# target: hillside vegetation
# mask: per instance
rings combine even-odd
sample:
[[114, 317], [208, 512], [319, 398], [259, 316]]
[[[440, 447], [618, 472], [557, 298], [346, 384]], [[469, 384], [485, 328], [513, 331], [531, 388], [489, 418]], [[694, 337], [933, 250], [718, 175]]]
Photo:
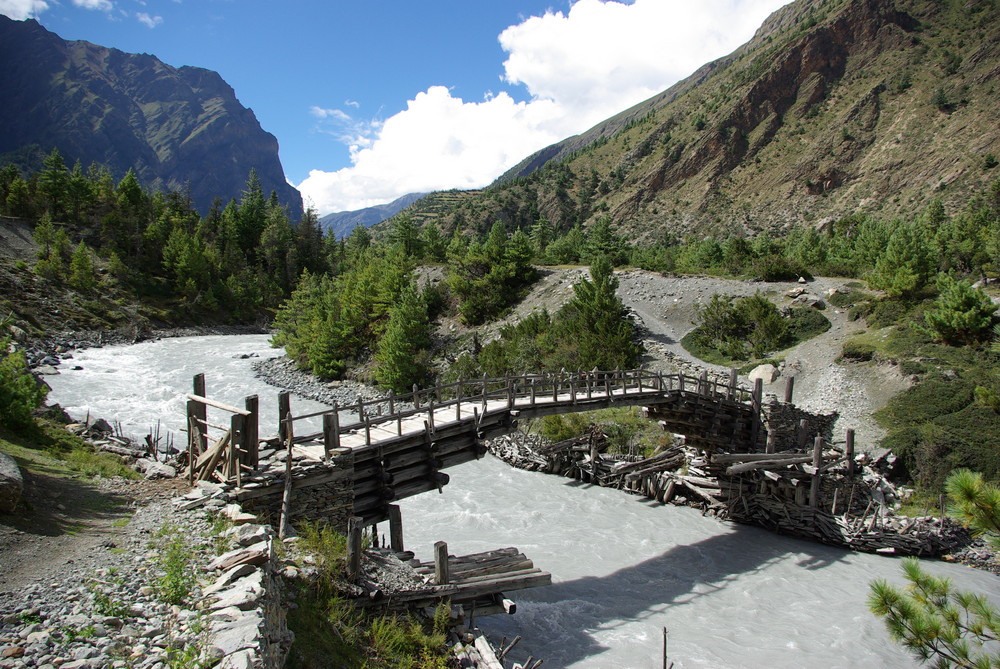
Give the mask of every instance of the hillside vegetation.
[[822, 229], [841, 217], [863, 213], [887, 218], [905, 216], [937, 197], [952, 211], [993, 180], [1000, 149], [1000, 133], [995, 106], [1000, 65], [1000, 10], [994, 0], [800, 0], [777, 11], [748, 43], [729, 56], [709, 64], [664, 93], [524, 161], [488, 189], [437, 218], [446, 233], [456, 226], [484, 231], [499, 219], [510, 229], [530, 226], [542, 216], [563, 233], [577, 223], [586, 227], [604, 216], [626, 236], [651, 241], [709, 233], [748, 236], [806, 226]]

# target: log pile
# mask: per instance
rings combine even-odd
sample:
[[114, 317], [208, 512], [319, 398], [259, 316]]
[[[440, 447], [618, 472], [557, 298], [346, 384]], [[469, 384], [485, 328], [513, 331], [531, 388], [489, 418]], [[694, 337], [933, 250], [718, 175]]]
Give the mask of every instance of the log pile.
[[544, 444], [539, 437], [508, 437], [504, 443], [491, 442], [490, 451], [510, 464], [615, 488], [666, 503], [695, 506], [717, 517], [760, 526], [778, 532], [861, 551], [900, 555], [938, 556], [955, 550], [971, 541], [968, 532], [948, 519], [927, 516], [915, 518], [893, 515], [893, 509], [904, 495], [859, 456], [851, 466], [842, 448], [816, 446], [810, 453], [795, 450], [779, 453], [706, 453], [689, 445], [672, 447], [646, 459], [602, 453], [603, 444], [595, 448], [594, 433], [555, 444]]

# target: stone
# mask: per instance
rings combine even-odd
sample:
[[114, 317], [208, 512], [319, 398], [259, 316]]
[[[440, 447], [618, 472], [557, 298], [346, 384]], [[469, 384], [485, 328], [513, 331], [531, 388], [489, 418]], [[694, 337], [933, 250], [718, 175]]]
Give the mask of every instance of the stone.
[[244, 512], [238, 504], [227, 504], [223, 509], [221, 514], [235, 524], [239, 525], [256, 522], [257, 518], [255, 515]]
[[224, 534], [224, 536], [233, 538], [241, 546], [247, 546], [270, 538], [270, 533], [266, 526], [258, 525], [243, 524], [229, 529]]
[[213, 626], [212, 630], [215, 635], [209, 646], [210, 651], [215, 651], [224, 657], [245, 649], [259, 648], [261, 638], [260, 629], [263, 620], [257, 613], [242, 616], [235, 621], [217, 626]]
[[242, 650], [224, 657], [218, 666], [221, 669], [252, 669], [254, 665], [254, 654], [249, 650]]
[[113, 427], [103, 418], [98, 418], [90, 424], [90, 429], [98, 432], [105, 433], [113, 433], [114, 431]]
[[773, 364], [763, 364], [753, 369], [748, 376], [750, 382], [754, 382], [760, 378], [765, 385], [773, 383], [775, 379], [777, 379], [779, 375], [778, 369]]
[[21, 646], [15, 645], [13, 646], [9, 646], [0, 651], [0, 657], [5, 658], [19, 658], [23, 656], [26, 650]]
[[13, 513], [23, 492], [23, 478], [20, 470], [15, 460], [5, 453], [0, 452], [0, 513]]
[[241, 564], [230, 569], [221, 575], [212, 585], [208, 586], [203, 589], [203, 594], [207, 596], [215, 593], [227, 587], [236, 580], [249, 575], [256, 571], [256, 567], [248, 564]]
[[165, 464], [157, 462], [153, 462], [145, 467], [145, 478], [148, 480], [162, 478], [172, 478], [176, 477], [177, 473], [175, 468]]
[[56, 375], [60, 374], [58, 369], [51, 365], [40, 365], [33, 370], [36, 374], [43, 375]]
[[261, 572], [258, 571], [248, 577], [238, 580], [228, 589], [217, 593], [219, 600], [210, 607], [216, 609], [223, 609], [231, 607], [235, 607], [245, 611], [255, 608], [264, 593], [264, 589]]
[[235, 566], [243, 564], [248, 564], [257, 566], [266, 563], [270, 556], [270, 541], [264, 541], [244, 548], [236, 549], [223, 554], [215, 558], [209, 565], [208, 570], [227, 570]]

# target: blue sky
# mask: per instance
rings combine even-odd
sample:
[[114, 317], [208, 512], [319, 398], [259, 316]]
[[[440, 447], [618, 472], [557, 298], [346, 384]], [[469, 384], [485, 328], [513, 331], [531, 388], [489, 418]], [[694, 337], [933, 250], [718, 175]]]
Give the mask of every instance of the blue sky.
[[708, 61], [726, 54], [750, 38], [765, 17], [789, 0], [381, 0], [365, 2], [333, 0], [0, 0], [0, 12], [16, 19], [31, 17], [66, 40], [80, 39], [134, 53], [150, 53], [172, 66], [192, 65], [215, 70], [234, 88], [241, 102], [254, 111], [263, 128], [278, 137], [285, 175], [321, 214], [386, 202], [406, 193], [439, 189], [482, 187], [535, 150], [576, 133], [660, 91]]

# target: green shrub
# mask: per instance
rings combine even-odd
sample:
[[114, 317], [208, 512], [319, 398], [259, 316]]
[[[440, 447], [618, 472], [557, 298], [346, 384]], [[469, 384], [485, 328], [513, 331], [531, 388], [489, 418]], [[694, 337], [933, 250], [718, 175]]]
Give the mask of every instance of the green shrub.
[[807, 307], [796, 307], [791, 310], [788, 321], [787, 345], [790, 346], [809, 339], [829, 330], [832, 326], [831, 322], [822, 313], [815, 309]]
[[864, 342], [849, 340], [844, 343], [840, 358], [855, 361], [868, 361], [872, 359], [876, 351], [874, 346]]
[[34, 425], [33, 411], [43, 403], [47, 395], [47, 388], [37, 382], [28, 370], [27, 363], [23, 353], [19, 351], [11, 352], [9, 349], [10, 343], [8, 339], [0, 339], [0, 424], [16, 431], [24, 431]]
[[793, 281], [801, 277], [810, 280], [814, 277], [802, 264], [776, 253], [763, 256], [754, 260], [750, 267], [749, 274], [766, 282]]
[[876, 418], [885, 425], [918, 425], [942, 416], [960, 411], [972, 403], [975, 383], [963, 378], [939, 374], [928, 377], [922, 382], [897, 395], [888, 406], [876, 413]]
[[891, 299], [882, 299], [874, 302], [870, 310], [866, 316], [866, 321], [870, 327], [878, 329], [898, 324], [914, 309], [916, 303], [907, 300]]
[[925, 321], [941, 340], [950, 345], [958, 345], [980, 341], [987, 337], [990, 333], [994, 314], [997, 308], [982, 289], [974, 288], [966, 281], [957, 280], [947, 275], [942, 275], [938, 282], [940, 294], [930, 309], [924, 313]]

